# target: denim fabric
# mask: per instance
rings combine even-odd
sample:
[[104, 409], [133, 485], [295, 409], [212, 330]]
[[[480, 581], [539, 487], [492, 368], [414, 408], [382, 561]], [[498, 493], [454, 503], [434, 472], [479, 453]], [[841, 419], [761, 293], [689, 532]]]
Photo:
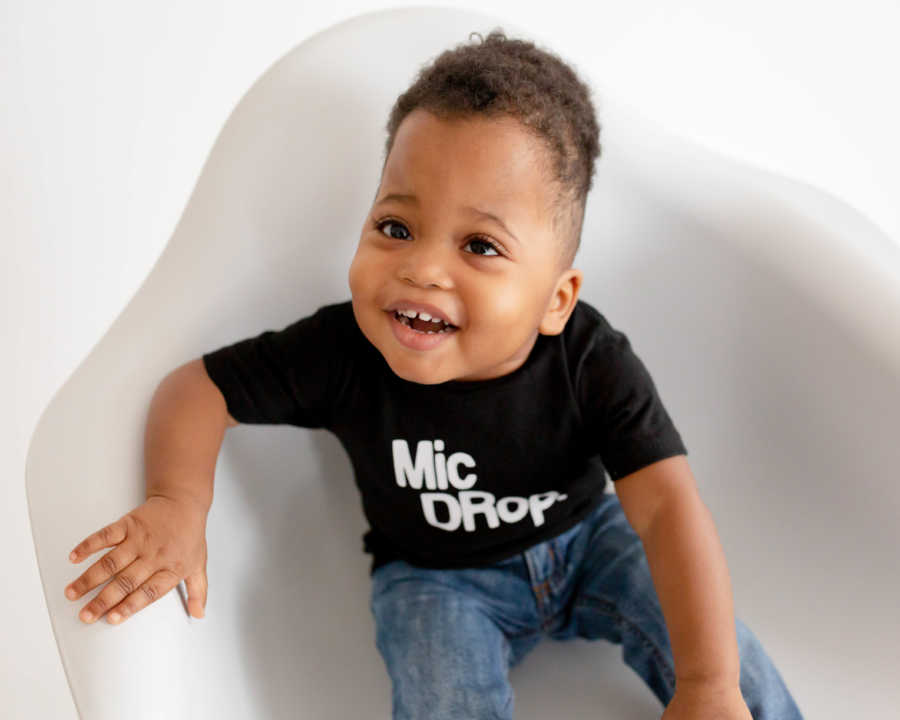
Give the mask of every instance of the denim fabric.
[[[392, 681], [393, 720], [512, 719], [514, 703], [508, 673], [545, 635], [562, 641], [576, 636], [622, 644], [624, 659], [666, 707], [675, 690], [674, 662], [667, 630], [641, 540], [628, 523], [616, 494], [605, 494], [596, 509], [570, 530], [492, 566], [449, 570], [420, 568], [398, 560], [378, 567], [372, 575], [371, 609], [375, 618], [376, 642]], [[736, 629], [740, 658], [740, 688], [754, 720], [803, 720], [799, 710], [775, 666], [752, 631], [736, 617]]]

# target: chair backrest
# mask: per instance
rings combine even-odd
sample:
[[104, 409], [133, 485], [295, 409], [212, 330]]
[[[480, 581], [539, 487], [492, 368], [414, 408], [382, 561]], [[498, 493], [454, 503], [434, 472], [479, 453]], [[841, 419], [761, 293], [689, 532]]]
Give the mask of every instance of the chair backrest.
[[[222, 446], [208, 531], [210, 588], [206, 619], [190, 620], [181, 587], [118, 627], [82, 624], [62, 588], [82, 571], [65, 560], [74, 543], [143, 502], [142, 435], [150, 398], [166, 372], [208, 350], [288, 323], [326, 303], [348, 298], [346, 272], [378, 179], [388, 109], [422, 63], [446, 48], [500, 24], [513, 36], [527, 33], [483, 15], [443, 8], [416, 8], [367, 14], [318, 33], [285, 55], [252, 86], [227, 120], [163, 255], [129, 304], [48, 405], [32, 438], [27, 461], [27, 492], [40, 573], [63, 665], [81, 718], [334, 718], [390, 716], [390, 683], [376, 648], [369, 606], [369, 562], [359, 539], [366, 529], [349, 461], [333, 435], [284, 426], [240, 426], [229, 431]], [[877, 423], [899, 427], [900, 332], [887, 339], [872, 331], [874, 317], [885, 330], [900, 314], [900, 302], [873, 264], [845, 250], [863, 237], [883, 253], [885, 239], [837, 201], [797, 183], [752, 170], [670, 136], [605, 96], [598, 97], [602, 148], [577, 265], [585, 271], [583, 295], [632, 338], [688, 446], [695, 473], [733, 553], [729, 557], [737, 595], [747, 608], [760, 599], [789, 615], [793, 603], [753, 584], [757, 553], [775, 550], [804, 533], [824, 559], [831, 536], [819, 522], [784, 524], [808, 506], [811, 492], [840, 503], [847, 474], [874, 499], [878, 489], [859, 478], [886, 478], [900, 463], [894, 436], [874, 437], [854, 424], [868, 422], [879, 398]], [[621, 662], [617, 648], [578, 643], [561, 649], [544, 644], [512, 673], [518, 717], [585, 716], [607, 706], [611, 718], [643, 704], [650, 715], [659, 704]], [[792, 575], [788, 560], [768, 567], [767, 584]], [[872, 502], [872, 512], [888, 516], [894, 506]], [[756, 537], [759, 513], [766, 514], [764, 537]]]

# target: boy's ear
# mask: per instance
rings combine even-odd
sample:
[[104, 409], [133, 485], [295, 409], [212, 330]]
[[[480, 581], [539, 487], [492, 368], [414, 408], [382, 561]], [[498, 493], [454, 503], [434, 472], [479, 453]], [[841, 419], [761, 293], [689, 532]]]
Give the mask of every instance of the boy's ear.
[[557, 335], [561, 333], [568, 319], [576, 304], [583, 277], [581, 271], [570, 267], [560, 275], [550, 299], [548, 307], [538, 328], [540, 333], [546, 335]]

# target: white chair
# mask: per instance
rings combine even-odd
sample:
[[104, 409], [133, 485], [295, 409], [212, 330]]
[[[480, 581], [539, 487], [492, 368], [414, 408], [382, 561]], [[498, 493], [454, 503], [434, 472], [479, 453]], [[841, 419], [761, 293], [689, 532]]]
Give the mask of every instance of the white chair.
[[[509, 23], [459, 10], [418, 8], [368, 14], [320, 32], [288, 53], [257, 81], [228, 118], [165, 251], [129, 304], [48, 405], [35, 431], [27, 459], [27, 491], [40, 574], [61, 659], [80, 715], [85, 720], [176, 718], [386, 718], [390, 716], [390, 681], [375, 647], [369, 604], [369, 557], [362, 552], [363, 517], [348, 458], [332, 434], [284, 426], [238, 426], [225, 434], [208, 527], [210, 589], [206, 619], [192, 620], [185, 611], [183, 585], [118, 627], [81, 624], [76, 614], [97, 591], [74, 603], [64, 598], [63, 588], [101, 555], [74, 567], [66, 558], [74, 543], [143, 502], [143, 431], [151, 395], [166, 372], [206, 351], [288, 323], [326, 303], [349, 298], [345, 275], [378, 179], [388, 109], [422, 64], [446, 48], [500, 24], [511, 35], [526, 35]], [[647, 366], [689, 449], [689, 459], [726, 549], [738, 613], [758, 635], [806, 714], [823, 718], [844, 707], [863, 717], [867, 707], [884, 709], [898, 673], [896, 598], [898, 587], [900, 424], [900, 262], [895, 245], [837, 199], [807, 186], [747, 167], [680, 140], [598, 93], [602, 148], [577, 264], [585, 273], [584, 297], [627, 333]], [[609, 643], [546, 641], [511, 672], [518, 718], [580, 717], [633, 719], [659, 717], [661, 706]]]

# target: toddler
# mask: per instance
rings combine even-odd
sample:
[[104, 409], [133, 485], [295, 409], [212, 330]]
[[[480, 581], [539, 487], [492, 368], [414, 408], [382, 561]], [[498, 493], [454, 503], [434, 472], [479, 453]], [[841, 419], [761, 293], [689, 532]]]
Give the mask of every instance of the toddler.
[[[147, 499], [141, 506], [79, 543], [71, 557], [74, 563], [105, 547], [114, 548], [66, 588], [71, 600], [112, 579], [81, 612], [83, 621], [120, 623], [186, 580], [191, 615], [203, 618], [207, 590], [205, 528], [217, 456], [226, 428], [241, 423], [287, 424], [332, 430], [349, 454], [369, 527], [364, 548], [371, 556], [371, 604], [378, 647], [392, 682], [393, 718], [512, 718], [513, 696], [507, 674], [542, 637], [603, 639], [623, 646], [624, 660], [662, 701], [665, 720], [792, 720], [801, 716], [779, 673], [753, 633], [734, 615], [727, 568], [710, 514], [698, 494], [683, 441], [627, 336], [579, 296], [583, 275], [573, 265], [600, 145], [590, 90], [558, 56], [497, 30], [440, 54], [396, 101], [389, 118], [382, 176], [349, 270], [350, 301], [328, 305], [278, 331], [270, 330], [205, 354], [168, 374], [152, 398], [145, 439]], [[616, 491], [605, 493], [607, 473]]]

